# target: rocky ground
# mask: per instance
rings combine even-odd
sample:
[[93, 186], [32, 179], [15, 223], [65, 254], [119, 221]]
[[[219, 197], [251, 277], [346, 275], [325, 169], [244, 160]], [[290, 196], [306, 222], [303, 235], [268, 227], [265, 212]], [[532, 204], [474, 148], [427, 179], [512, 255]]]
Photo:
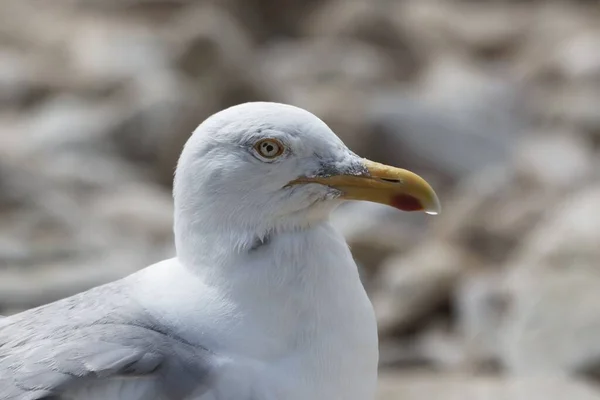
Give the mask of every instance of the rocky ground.
[[358, 261], [381, 325], [382, 399], [600, 399], [600, 211], [600, 4], [596, 1], [464, 0], [3, 0], [0, 6], [0, 313], [9, 313], [50, 301], [116, 278], [173, 254], [170, 184], [180, 147], [198, 123], [210, 114], [232, 104], [253, 100], [282, 101], [305, 107], [323, 118], [353, 150], [364, 156], [417, 171], [438, 187], [445, 212], [439, 217], [405, 214], [370, 204], [349, 204], [338, 211], [333, 220], [344, 231]]

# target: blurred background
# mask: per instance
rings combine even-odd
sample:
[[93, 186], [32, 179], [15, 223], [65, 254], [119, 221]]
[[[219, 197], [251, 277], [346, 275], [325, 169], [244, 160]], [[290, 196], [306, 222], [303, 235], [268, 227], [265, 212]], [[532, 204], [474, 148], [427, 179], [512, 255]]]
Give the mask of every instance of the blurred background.
[[444, 211], [438, 218], [401, 212], [367, 203], [348, 204], [337, 211], [333, 220], [348, 239], [375, 307], [381, 331], [381, 400], [600, 399], [600, 109], [600, 5], [599, 1], [480, 0], [2, 0], [0, 7], [0, 314], [8, 314], [52, 301], [123, 276], [156, 261], [173, 256], [171, 181], [181, 145], [204, 118], [228, 106], [252, 100], [280, 101], [306, 108], [322, 118], [355, 152], [375, 160], [413, 170], [428, 179], [439, 192]]

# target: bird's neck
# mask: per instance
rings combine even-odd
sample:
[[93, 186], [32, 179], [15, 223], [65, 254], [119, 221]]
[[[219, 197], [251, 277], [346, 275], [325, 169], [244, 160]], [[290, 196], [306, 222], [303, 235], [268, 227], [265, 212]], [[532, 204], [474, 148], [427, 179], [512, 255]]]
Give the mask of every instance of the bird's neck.
[[232, 223], [228, 218], [220, 218], [216, 215], [194, 215], [194, 216], [175, 214], [175, 243], [179, 260], [192, 268], [196, 266], [213, 266], [220, 269], [237, 264], [240, 258], [255, 254], [270, 244], [277, 237], [295, 233], [309, 233], [319, 227], [329, 225], [329, 210], [325, 212], [305, 212], [265, 223], [259, 221], [252, 223]]
[[[263, 246], [238, 255], [235, 261], [217, 266], [208, 264], [185, 265], [180, 261], [167, 267], [157, 280], [163, 287], [166, 279], [173, 291], [160, 297], [162, 302], [173, 303], [178, 311], [177, 319], [189, 321], [189, 326], [180, 334], [192, 341], [197, 339], [200, 331], [208, 330], [202, 321], [211, 321], [212, 329], [218, 324], [220, 330], [213, 336], [202, 336], [202, 340], [214, 347], [258, 358], [278, 357], [296, 346], [311, 348], [321, 341], [323, 346], [329, 346], [328, 337], [314, 337], [318, 332], [329, 332], [335, 327], [343, 326], [354, 330], [364, 315], [370, 317], [371, 310], [358, 276], [358, 272], [343, 237], [327, 221], [310, 227], [296, 231], [282, 231], [275, 235]], [[261, 343], [261, 338], [270, 338], [268, 343]], [[278, 340], [273, 342], [273, 331]], [[171, 318], [165, 312], [163, 318]], [[256, 338], [257, 342], [252, 342], [251, 338]], [[154, 294], [151, 301], [156, 302]]]
[[[189, 264], [195, 254], [188, 255], [188, 260], [173, 259], [151, 267], [140, 274], [141, 283], [134, 285], [137, 299], [163, 325], [169, 327], [180, 337], [189, 342], [203, 346], [241, 365], [271, 366], [277, 372], [282, 366], [308, 382], [319, 382], [313, 387], [330, 388], [334, 394], [343, 386], [348, 394], [342, 398], [372, 398], [362, 392], [371, 393], [376, 380], [377, 350], [377, 334], [373, 310], [360, 281], [356, 267], [343, 236], [326, 221], [302, 229], [278, 231], [262, 246], [224, 257], [230, 261], [216, 265], [207, 264], [210, 255], [197, 256], [200, 264]], [[202, 252], [208, 252], [219, 236], [198, 237], [193, 235], [180, 244], [188, 245], [196, 242]], [[214, 248], [213, 255], [226, 251], [226, 247]], [[353, 382], [354, 386], [347, 387], [347, 382]]]

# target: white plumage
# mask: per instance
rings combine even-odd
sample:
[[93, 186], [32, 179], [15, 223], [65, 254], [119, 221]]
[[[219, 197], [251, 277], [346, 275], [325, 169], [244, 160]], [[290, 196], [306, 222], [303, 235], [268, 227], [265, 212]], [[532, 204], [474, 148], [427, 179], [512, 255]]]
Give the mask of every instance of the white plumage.
[[[329, 213], [344, 199], [372, 200], [402, 209], [438, 212], [439, 204], [432, 189], [415, 174], [363, 160], [349, 150], [321, 120], [304, 110], [282, 104], [252, 102], [222, 111], [201, 124], [185, 146], [177, 169], [174, 187], [176, 258], [160, 262], [126, 278], [68, 299], [14, 316], [0, 327], [0, 376], [10, 369], [17, 375], [0, 382], [0, 399], [41, 398], [45, 395], [61, 395], [65, 398], [85, 399], [314, 400], [371, 400], [375, 397], [378, 355], [377, 332], [373, 310], [358, 276], [358, 271], [343, 237], [328, 222]], [[101, 347], [107, 342], [107, 354], [82, 354], [80, 349], [91, 344]], [[44, 345], [54, 348], [47, 368], [37, 362], [46, 352]], [[44, 321], [53, 321], [54, 326], [45, 326]]]

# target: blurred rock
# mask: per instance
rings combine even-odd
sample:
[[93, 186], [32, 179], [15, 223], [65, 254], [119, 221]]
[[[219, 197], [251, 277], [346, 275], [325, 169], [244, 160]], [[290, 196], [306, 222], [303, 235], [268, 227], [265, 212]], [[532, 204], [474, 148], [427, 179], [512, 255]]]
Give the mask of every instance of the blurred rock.
[[452, 58], [444, 58], [435, 62], [422, 78], [421, 84], [411, 91], [392, 91], [378, 97], [370, 105], [369, 119], [383, 144], [375, 150], [381, 160], [394, 164], [402, 163], [413, 168], [426, 168], [454, 183], [458, 180], [486, 166], [495, 164], [502, 165], [506, 162], [515, 140], [521, 132], [523, 124], [517, 111], [520, 102], [517, 87], [501, 78], [483, 74], [467, 64]]
[[0, 53], [0, 105], [7, 107], [19, 107], [32, 101], [37, 97], [41, 97], [45, 94], [45, 90], [31, 82], [32, 69], [32, 62], [19, 52], [12, 50], [5, 50]]
[[578, 32], [574, 37], [560, 43], [554, 58], [560, 73], [569, 79], [594, 79], [598, 80], [600, 77], [600, 55], [597, 50], [600, 48], [600, 29], [596, 28]]
[[473, 2], [449, 2], [437, 0], [428, 0], [424, 1], [390, 2], [394, 6], [390, 13], [396, 17], [397, 23], [403, 26], [420, 45], [431, 50], [444, 51], [450, 48], [455, 52], [470, 52], [475, 56], [487, 59], [499, 60], [510, 55], [515, 49], [527, 31], [531, 8], [528, 4], [513, 4], [509, 6], [501, 2], [488, 2], [484, 4], [477, 4]]
[[[514, 158], [515, 169], [519, 172], [520, 179], [527, 181], [543, 190], [550, 192], [563, 191], [578, 187], [589, 180], [593, 176], [595, 168], [594, 161], [595, 155], [590, 145], [582, 137], [578, 137], [575, 132], [567, 131], [546, 131], [530, 135], [519, 142]], [[560, 163], [555, 162], [560, 159]]]
[[400, 25], [396, 24], [390, 11], [390, 2], [380, 1], [356, 0], [349, 2], [342, 0], [334, 0], [325, 3], [315, 11], [307, 21], [305, 30], [308, 34], [319, 40], [335, 38], [343, 40], [350, 38], [365, 42], [383, 51], [393, 59], [395, 74], [398, 79], [406, 79], [412, 77], [419, 68], [422, 55]]
[[165, 54], [166, 50], [160, 41], [160, 38], [156, 31], [143, 24], [131, 24], [126, 19], [112, 18], [100, 18], [81, 14], [78, 18], [78, 35], [68, 41], [67, 53], [74, 68], [83, 79], [110, 82], [131, 79], [166, 67], [169, 60]]
[[568, 198], [558, 206], [548, 210], [544, 219], [522, 245], [520, 250], [510, 264], [511, 268], [508, 282], [512, 297], [511, 308], [504, 325], [502, 356], [504, 364], [513, 373], [539, 374], [592, 373], [600, 367], [600, 343], [598, 339], [600, 332], [600, 246], [600, 186], [596, 186], [572, 192]]
[[466, 274], [456, 287], [453, 300], [456, 308], [457, 318], [457, 334], [463, 339], [464, 353], [463, 367], [473, 370], [479, 370], [491, 366], [496, 366], [501, 356], [500, 351], [500, 330], [505, 317], [510, 307], [510, 297], [504, 287], [504, 278], [500, 271], [489, 271], [481, 270]]
[[197, 79], [210, 80], [214, 75], [221, 76], [221, 81], [227, 82], [224, 75], [228, 73], [234, 74], [230, 79], [234, 82], [238, 79], [245, 79], [250, 77], [240, 76], [238, 71], [243, 71], [246, 67], [251, 68], [252, 44], [240, 23], [234, 18], [222, 7], [209, 4], [199, 4], [198, 6], [186, 9], [171, 19], [170, 28], [165, 34], [175, 58], [176, 65], [184, 74]]
[[445, 208], [451, 209], [453, 213], [443, 213], [435, 222], [437, 232], [440, 236], [460, 245], [480, 258], [484, 264], [499, 265], [509, 258], [518, 245], [518, 239], [526, 236], [541, 218], [545, 210], [552, 208], [566, 193], [583, 185], [594, 177], [595, 165], [593, 152], [583, 139], [566, 131], [567, 132], [538, 132], [518, 141], [510, 161], [509, 165], [488, 168], [461, 182], [453, 191], [454, 195], [447, 199]]
[[531, 21], [529, 37], [523, 42], [522, 56], [516, 60], [516, 70], [529, 82], [533, 108], [533, 115], [549, 124], [561, 123], [570, 126], [574, 126], [586, 133], [592, 134], [592, 139], [598, 143], [600, 124], [597, 110], [600, 100], [598, 96], [600, 88], [599, 72], [600, 60], [596, 49], [600, 44], [600, 31], [597, 25], [597, 4], [578, 3], [574, 8], [560, 2], [546, 4], [538, 9]]
[[273, 37], [294, 37], [298, 36], [301, 30], [302, 23], [306, 17], [317, 6], [322, 3], [318, 0], [217, 0], [215, 1], [221, 4], [225, 5], [229, 11], [239, 19], [244, 22], [245, 27], [248, 31], [257, 41], [262, 42], [266, 41]]
[[0, 128], [0, 135], [21, 137], [18, 141], [6, 141], [7, 146], [0, 151], [4, 158], [35, 174], [43, 175], [48, 179], [54, 179], [65, 184], [89, 185], [104, 187], [126, 179], [136, 179], [136, 173], [114, 154], [116, 148], [110, 136], [123, 116], [123, 110], [110, 102], [86, 101], [73, 96], [66, 95], [53, 97], [29, 113], [29, 118], [13, 125]]
[[540, 118], [550, 123], [559, 123], [568, 126], [573, 126], [577, 128], [584, 134], [590, 135], [590, 139], [598, 143], [600, 136], [600, 113], [598, 113], [598, 105], [600, 105], [600, 83], [595, 85], [588, 82], [566, 87], [559, 87], [559, 89], [550, 93], [541, 93], [538, 107], [536, 111]]
[[393, 257], [385, 261], [375, 283], [376, 290], [372, 297], [381, 335], [383, 336], [412, 327], [420, 319], [435, 311], [439, 307], [448, 301], [454, 286], [469, 266], [469, 261], [457, 248], [444, 243], [428, 242], [404, 255], [397, 257]]
[[125, 239], [133, 238], [150, 247], [159, 246], [166, 246], [165, 251], [172, 252], [172, 246], [173, 204], [171, 195], [158, 187], [137, 184], [118, 187], [113, 191], [97, 197], [91, 206], [94, 214], [101, 220], [111, 225], [115, 231]]
[[535, 9], [529, 22], [529, 33], [523, 43], [522, 57], [515, 62], [525, 76], [536, 81], [560, 80], [567, 81], [573, 79], [581, 81], [590, 78], [597, 77], [598, 65], [597, 47], [600, 33], [597, 26], [597, 5], [588, 6], [582, 2], [575, 7], [559, 2], [545, 4]]
[[433, 374], [429, 373], [414, 373], [406, 375], [397, 375], [393, 373], [384, 373], [380, 377], [378, 400], [411, 400], [434, 399], [455, 400], [562, 400], [600, 400], [600, 394], [591, 386], [580, 381], [563, 378], [533, 378], [527, 377], [515, 378], [475, 377], [470, 376]]
[[403, 335], [395, 337], [385, 337], [380, 342], [380, 368], [408, 371], [416, 368], [439, 371], [460, 371], [467, 365], [466, 350], [461, 337], [448, 331], [439, 320], [419, 329], [419, 335]]
[[[454, 188], [453, 194], [446, 199], [444, 207], [453, 211], [442, 213], [435, 223], [436, 232], [443, 240], [456, 243], [480, 258], [484, 264], [492, 264], [502, 262], [515, 247], [515, 235], [521, 235], [524, 230], [531, 226], [532, 221], [524, 217], [530, 216], [535, 221], [538, 211], [537, 196], [533, 195], [533, 199], [523, 198], [522, 194], [523, 190], [519, 188], [511, 188], [514, 177], [513, 172], [504, 166], [487, 168], [464, 180]], [[502, 213], [496, 210], [501, 206], [506, 207], [511, 213]], [[491, 223], [495, 221], [500, 225], [497, 230]]]

